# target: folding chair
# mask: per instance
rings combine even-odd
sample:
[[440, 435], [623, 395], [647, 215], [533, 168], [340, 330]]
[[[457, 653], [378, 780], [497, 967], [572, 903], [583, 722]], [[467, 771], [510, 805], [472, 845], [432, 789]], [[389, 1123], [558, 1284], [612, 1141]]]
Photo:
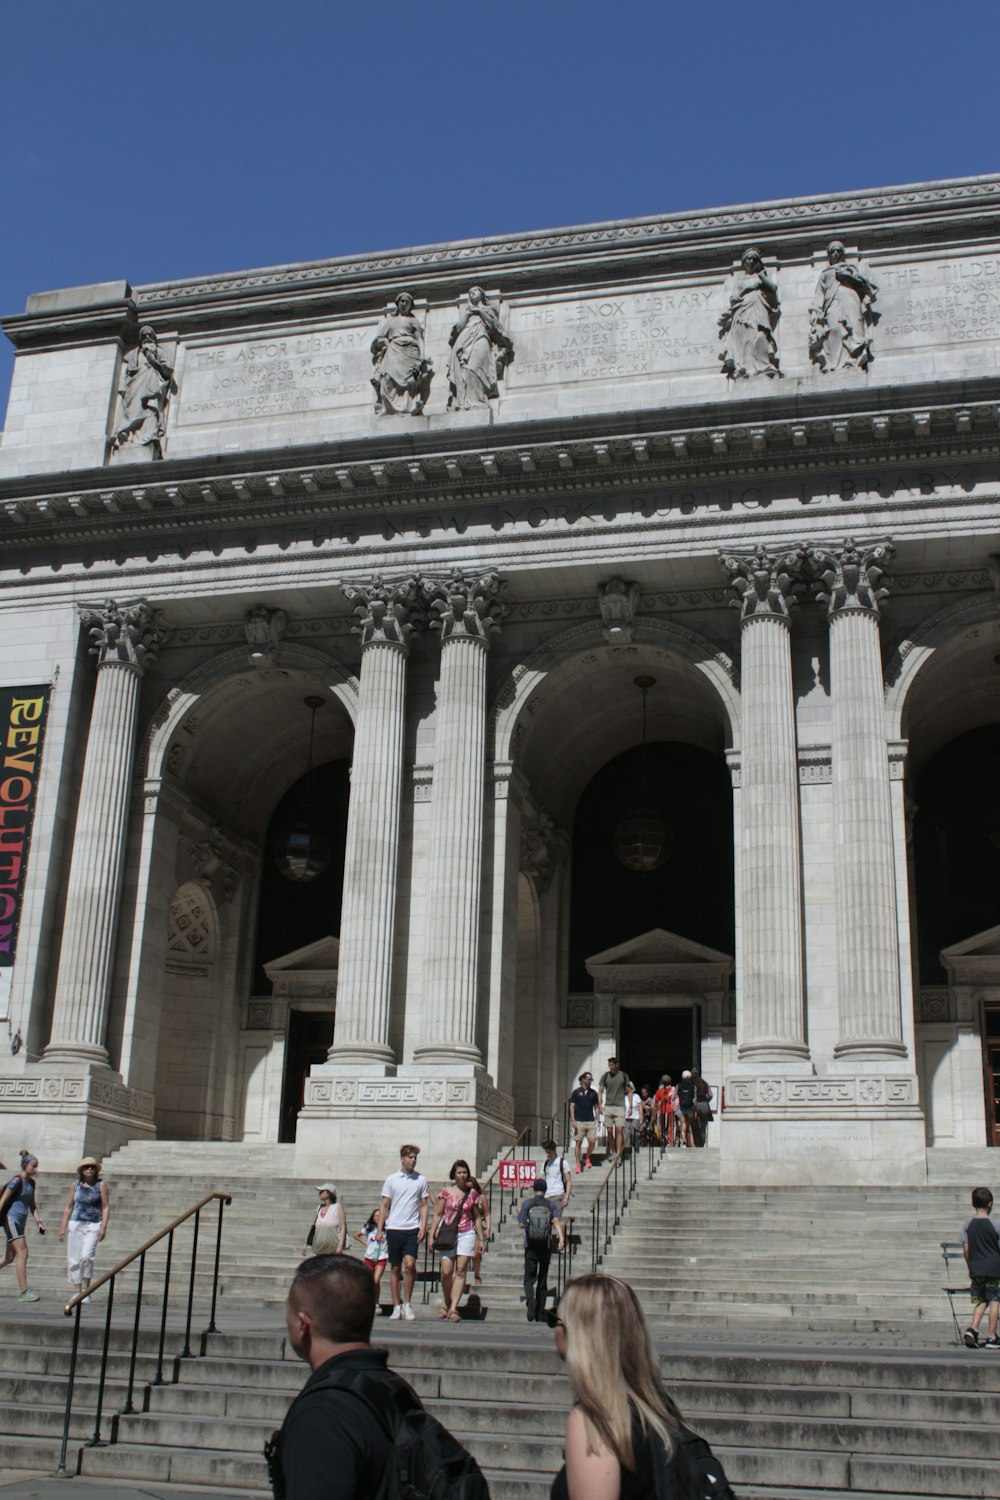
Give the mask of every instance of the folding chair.
[[963, 1246], [957, 1242], [941, 1242], [941, 1249], [946, 1269], [946, 1275], [953, 1280], [952, 1272], [957, 1261], [966, 1277], [962, 1285], [945, 1285], [942, 1289], [948, 1297], [958, 1343], [964, 1344], [963, 1329], [955, 1310], [954, 1297], [959, 1295], [965, 1298], [967, 1318], [971, 1290]]

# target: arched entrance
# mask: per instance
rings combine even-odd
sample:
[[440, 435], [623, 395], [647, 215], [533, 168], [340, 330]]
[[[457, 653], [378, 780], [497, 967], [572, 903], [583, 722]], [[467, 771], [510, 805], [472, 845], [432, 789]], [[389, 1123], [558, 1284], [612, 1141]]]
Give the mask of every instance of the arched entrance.
[[[534, 899], [493, 900], [494, 921], [502, 918], [502, 935], [495, 939], [491, 1007], [494, 1064], [501, 1088], [514, 1076], [519, 1119], [547, 1120], [566, 1097], [584, 1064], [597, 1074], [620, 1030], [623, 1012], [597, 998], [585, 961], [601, 949], [662, 927], [715, 951], [730, 967], [733, 948], [733, 857], [732, 796], [724, 752], [737, 741], [737, 699], [729, 665], [721, 651], [687, 631], [651, 621], [648, 640], [625, 647], [604, 644], [580, 628], [525, 664], [496, 715], [497, 787], [494, 845], [509, 890], [523, 892], [525, 876], [539, 863], [547, 867], [548, 887]], [[653, 676], [647, 710], [649, 780], [666, 791], [679, 854], [662, 871], [646, 877], [627, 871], [613, 856], [611, 833], [616, 811], [635, 783], [642, 733], [637, 675]], [[731, 1010], [718, 1007], [713, 1018], [712, 1070], [721, 1073], [724, 1032], [731, 1039]], [[701, 1011], [690, 1001], [681, 1021], [700, 1042]], [[638, 1006], [624, 1024], [639, 1032], [649, 1021]], [[677, 1020], [677, 1004], [663, 1004], [662, 1027]], [[530, 1053], [548, 1060], [537, 1070], [526, 1061]], [[533, 1008], [524, 1001], [530, 991], [541, 998]], [[520, 879], [512, 863], [519, 853]]]
[[[174, 690], [149, 735], [143, 823], [138, 853], [142, 878], [136, 882], [127, 998], [122, 1013], [121, 1064], [134, 1084], [155, 1094], [155, 1116], [160, 1134], [182, 1138], [277, 1139], [289, 1009], [275, 1002], [262, 966], [308, 940], [338, 932], [347, 794], [347, 769], [353, 736], [350, 683], [317, 653], [299, 648], [287, 665], [254, 669], [239, 652], [210, 664]], [[268, 837], [275, 811], [309, 769], [311, 716], [304, 699], [320, 696], [312, 748], [317, 816], [327, 831], [333, 855], [326, 884], [310, 895], [277, 892]], [[205, 923], [198, 952], [186, 940], [198, 921]]]

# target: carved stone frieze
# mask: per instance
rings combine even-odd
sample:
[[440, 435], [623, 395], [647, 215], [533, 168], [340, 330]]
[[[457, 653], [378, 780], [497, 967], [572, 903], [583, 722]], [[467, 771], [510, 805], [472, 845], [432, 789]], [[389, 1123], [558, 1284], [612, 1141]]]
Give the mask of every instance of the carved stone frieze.
[[498, 574], [492, 571], [475, 577], [456, 570], [445, 580], [427, 583], [431, 614], [431, 628], [440, 631], [442, 643], [463, 635], [481, 640], [487, 644], [500, 629], [500, 623], [506, 613], [502, 584]]
[[344, 595], [350, 601], [359, 600], [353, 611], [359, 623], [351, 628], [361, 639], [362, 650], [373, 645], [390, 645], [406, 648], [414, 631], [419, 630], [426, 621], [427, 603], [419, 575], [413, 575], [391, 582], [376, 574], [370, 582], [355, 582], [343, 586]]
[[726, 1111], [793, 1110], [808, 1109], [817, 1114], [863, 1111], [867, 1109], [887, 1110], [916, 1105], [914, 1080], [905, 1076], [881, 1075], [864, 1075], [856, 1077], [783, 1077], [729, 1078], [726, 1087]]
[[81, 622], [87, 630], [90, 641], [89, 652], [100, 668], [109, 663], [127, 663], [142, 673], [153, 663], [168, 634], [162, 612], [143, 599], [121, 605], [109, 598], [100, 606], [80, 606]]
[[829, 745], [800, 748], [798, 752], [799, 784], [819, 784], [832, 782], [832, 751]]
[[259, 668], [275, 666], [281, 640], [287, 628], [287, 615], [285, 610], [258, 605], [247, 611], [244, 620], [244, 629], [249, 650], [249, 659], [252, 665]]
[[887, 573], [896, 552], [890, 539], [858, 548], [852, 537], [847, 537], [841, 550], [831, 551], [820, 548], [810, 548], [808, 554], [809, 561], [817, 576], [816, 598], [827, 605], [829, 616], [848, 610], [879, 614], [881, 602], [889, 596]]
[[805, 546], [797, 546], [776, 555], [769, 554], [764, 545], [758, 545], [750, 555], [721, 554], [721, 565], [729, 580], [729, 586], [739, 597], [729, 602], [741, 611], [741, 622], [766, 614], [788, 620], [791, 607], [797, 603], [806, 586], [804, 574]]
[[23, 1076], [15, 1078], [0, 1078], [0, 1105], [11, 1110], [35, 1110], [41, 1102], [82, 1109], [88, 1105], [134, 1119], [149, 1120], [153, 1115], [153, 1096], [143, 1091], [132, 1089], [112, 1079], [74, 1075], [66, 1076], [46, 1074], [41, 1076]]
[[305, 1107], [361, 1109], [365, 1108], [410, 1114], [426, 1110], [436, 1113], [449, 1110], [474, 1111], [511, 1124], [514, 1112], [513, 1098], [478, 1079], [451, 1079], [436, 1077], [351, 1080], [310, 1077], [306, 1083]]
[[640, 589], [637, 583], [616, 577], [598, 585], [598, 600], [604, 627], [605, 640], [611, 645], [626, 645], [631, 643], [640, 594]]
[[255, 1000], [248, 1003], [246, 1029], [251, 1030], [272, 1030], [272, 1007], [269, 1001]]

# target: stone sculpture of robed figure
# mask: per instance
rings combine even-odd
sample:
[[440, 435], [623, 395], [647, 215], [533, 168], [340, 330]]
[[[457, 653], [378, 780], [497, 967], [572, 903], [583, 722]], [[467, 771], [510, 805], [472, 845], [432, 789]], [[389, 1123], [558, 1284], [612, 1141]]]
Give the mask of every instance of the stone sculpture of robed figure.
[[373, 369], [371, 380], [375, 393], [375, 414], [420, 414], [428, 397], [432, 371], [430, 361], [425, 357], [423, 327], [413, 313], [414, 299], [409, 292], [400, 292], [395, 299], [395, 310], [389, 313], [380, 326], [371, 345]]
[[172, 367], [160, 352], [156, 335], [152, 327], [146, 326], [141, 329], [139, 344], [123, 361], [119, 385], [119, 407], [112, 439], [111, 456], [122, 461], [142, 461], [162, 458], [161, 444], [164, 431], [164, 413], [169, 396], [173, 388]]
[[744, 379], [759, 375], [775, 377], [781, 374], [774, 330], [781, 313], [776, 282], [766, 273], [759, 250], [749, 247], [742, 255], [740, 271], [731, 278], [728, 289], [728, 306], [718, 321], [722, 346], [719, 356], [724, 374], [731, 379]]
[[503, 328], [497, 311], [489, 303], [482, 287], [472, 286], [467, 295], [467, 303], [450, 334], [451, 353], [448, 361], [449, 394], [448, 409], [470, 409], [477, 406], [488, 406], [489, 400], [498, 396], [498, 383], [506, 366], [513, 358], [513, 344]]
[[838, 369], [865, 371], [872, 360], [872, 329], [877, 317], [872, 309], [878, 290], [860, 261], [848, 262], [844, 245], [839, 241], [832, 241], [827, 248], [828, 266], [821, 272], [809, 311], [810, 323], [809, 353], [811, 358], [825, 374]]

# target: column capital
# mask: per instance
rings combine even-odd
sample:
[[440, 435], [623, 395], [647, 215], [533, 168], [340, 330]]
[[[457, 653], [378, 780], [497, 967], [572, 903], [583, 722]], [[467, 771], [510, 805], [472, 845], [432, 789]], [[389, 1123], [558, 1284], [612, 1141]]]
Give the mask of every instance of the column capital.
[[777, 618], [787, 622], [806, 585], [804, 569], [806, 554], [805, 546], [798, 545], [776, 554], [770, 554], [763, 545], [758, 545], [751, 554], [720, 554], [720, 563], [728, 579], [728, 585], [739, 597], [730, 601], [732, 607], [740, 608], [742, 624], [763, 617]]
[[359, 600], [353, 612], [360, 623], [352, 627], [352, 632], [360, 637], [362, 652], [371, 645], [388, 645], [406, 650], [411, 635], [422, 628], [426, 620], [426, 603], [425, 590], [419, 575], [410, 575], [395, 581], [388, 581], [380, 574], [375, 574], [369, 582], [358, 582], [342, 585], [342, 590], [348, 601]]
[[124, 664], [135, 668], [141, 676], [154, 661], [160, 648], [169, 635], [162, 612], [143, 599], [120, 605], [112, 598], [97, 606], [80, 605], [81, 623], [87, 628], [90, 641], [89, 651], [99, 669], [109, 664]]
[[491, 637], [499, 632], [501, 619], [507, 613], [502, 597], [503, 586], [498, 574], [494, 572], [468, 576], [457, 569], [444, 580], [427, 584], [431, 612], [430, 627], [440, 631], [442, 645], [453, 639], [466, 638], [477, 640], [488, 647]]
[[844, 612], [860, 612], [879, 617], [881, 602], [889, 596], [887, 572], [895, 557], [895, 550], [890, 538], [859, 548], [849, 536], [839, 550], [809, 549], [809, 562], [818, 582], [816, 597], [819, 602], [827, 604], [830, 618]]

